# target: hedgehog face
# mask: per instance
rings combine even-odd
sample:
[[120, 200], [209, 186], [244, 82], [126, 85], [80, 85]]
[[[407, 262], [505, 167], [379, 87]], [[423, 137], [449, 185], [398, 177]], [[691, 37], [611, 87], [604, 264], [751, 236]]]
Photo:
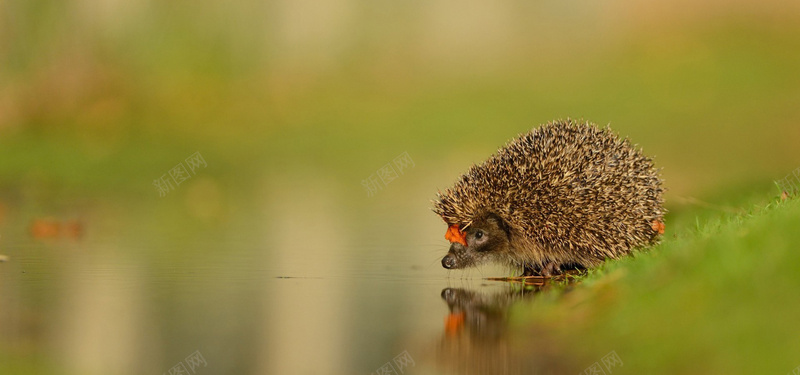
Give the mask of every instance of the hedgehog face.
[[492, 214], [488, 214], [474, 221], [465, 231], [467, 246], [457, 242], [452, 243], [447, 254], [442, 260], [443, 267], [449, 269], [460, 269], [473, 266], [493, 260], [498, 260], [503, 258], [502, 254], [507, 254], [510, 250], [510, 243], [509, 234], [500, 218], [496, 215]]

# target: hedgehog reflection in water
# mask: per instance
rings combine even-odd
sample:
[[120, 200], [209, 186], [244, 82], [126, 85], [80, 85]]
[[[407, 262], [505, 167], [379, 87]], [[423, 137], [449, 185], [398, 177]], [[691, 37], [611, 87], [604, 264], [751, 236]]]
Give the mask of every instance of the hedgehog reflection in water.
[[445, 237], [451, 242], [449, 253], [442, 259], [443, 268], [460, 269], [488, 262], [497, 262], [523, 271], [523, 276], [560, 274], [564, 268], [591, 268], [599, 265], [607, 259], [616, 259], [636, 249], [656, 244], [664, 230], [663, 188], [660, 176], [652, 161], [626, 139], [621, 139], [608, 128], [599, 128], [594, 124], [567, 119], [546, 124], [514, 139], [481, 164], [473, 165], [451, 188], [439, 193], [433, 209], [449, 226]]

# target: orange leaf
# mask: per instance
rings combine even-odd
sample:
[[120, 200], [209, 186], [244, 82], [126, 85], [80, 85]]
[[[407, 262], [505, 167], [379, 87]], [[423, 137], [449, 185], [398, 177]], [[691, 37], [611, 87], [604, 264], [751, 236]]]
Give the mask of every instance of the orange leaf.
[[454, 243], [459, 243], [467, 247], [466, 237], [466, 233], [459, 230], [458, 225], [451, 225], [446, 232], [445, 237], [449, 242]]

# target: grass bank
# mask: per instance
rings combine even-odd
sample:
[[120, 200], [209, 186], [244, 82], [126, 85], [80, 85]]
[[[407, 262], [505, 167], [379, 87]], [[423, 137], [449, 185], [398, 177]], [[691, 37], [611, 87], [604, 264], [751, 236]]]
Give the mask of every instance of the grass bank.
[[732, 373], [787, 374], [800, 365], [800, 321], [796, 318], [800, 307], [800, 272], [800, 252], [795, 244], [800, 243], [800, 199], [781, 201], [775, 197], [739, 213], [719, 213], [697, 212], [695, 217], [703, 217], [691, 224], [688, 220], [678, 221], [661, 245], [637, 256], [610, 263], [588, 275], [582, 284], [564, 293], [544, 296], [520, 307], [514, 323], [522, 326], [521, 332], [539, 331], [544, 326], [557, 331], [559, 339], [589, 366], [610, 352], [615, 351], [624, 365], [611, 369], [613, 374], [691, 374]]

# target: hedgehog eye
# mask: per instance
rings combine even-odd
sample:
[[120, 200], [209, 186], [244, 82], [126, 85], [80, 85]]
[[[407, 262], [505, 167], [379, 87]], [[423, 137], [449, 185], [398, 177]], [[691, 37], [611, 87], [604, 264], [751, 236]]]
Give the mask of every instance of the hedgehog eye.
[[483, 232], [481, 231], [477, 231], [475, 234], [475, 238], [478, 239], [479, 239], [483, 237]]

